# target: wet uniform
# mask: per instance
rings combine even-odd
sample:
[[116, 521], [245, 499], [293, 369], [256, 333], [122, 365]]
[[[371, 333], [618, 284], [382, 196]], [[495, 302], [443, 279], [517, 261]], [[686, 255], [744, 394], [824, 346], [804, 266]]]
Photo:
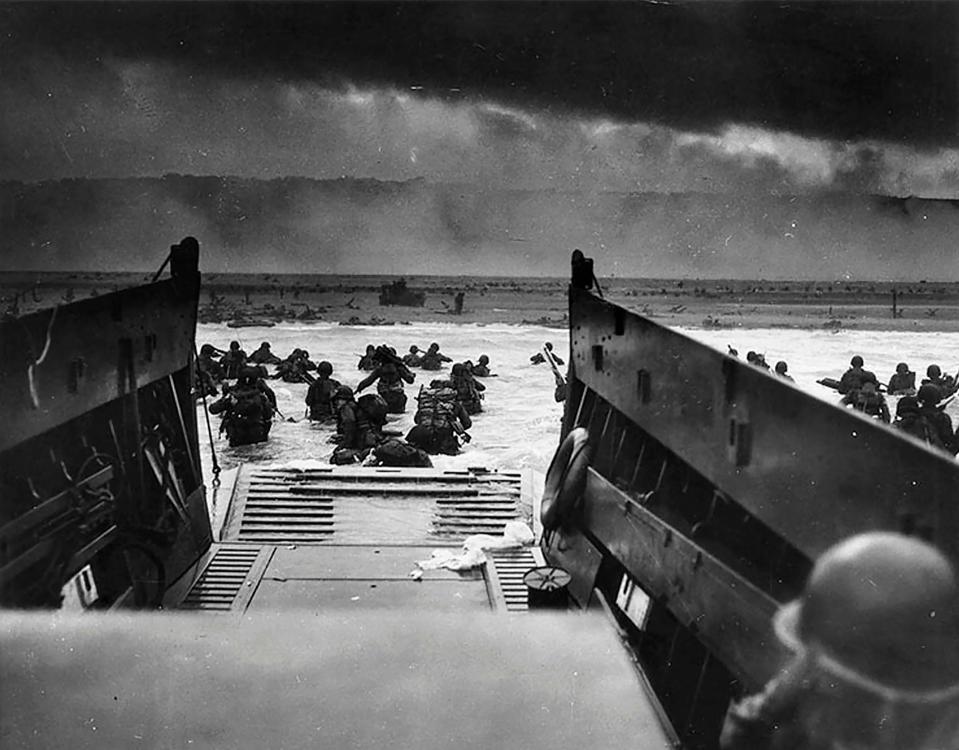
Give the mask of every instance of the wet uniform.
[[950, 416], [932, 404], [921, 404], [919, 408], [919, 415], [926, 420], [934, 432], [930, 443], [942, 448], [953, 455], [959, 453], [959, 442], [956, 438]]
[[358, 363], [357, 368], [364, 371], [371, 371], [376, 368], [375, 353], [375, 349], [371, 344], [366, 348], [366, 352], [360, 359]]
[[846, 395], [860, 390], [865, 383], [869, 382], [874, 383], [878, 389], [878, 380], [873, 372], [865, 370], [861, 367], [854, 366], [849, 368], [842, 376], [838, 389], [839, 393]]
[[211, 353], [202, 350], [197, 360], [197, 365], [198, 385], [202, 390], [202, 394], [210, 396], [218, 394], [218, 385], [225, 379], [225, 373], [223, 368], [220, 363], [213, 359]]
[[462, 370], [453, 374], [451, 381], [457, 394], [457, 400], [461, 403], [467, 414], [474, 415], [482, 411], [482, 394], [479, 392], [485, 390], [485, 386], [477, 382], [467, 373]]
[[298, 354], [289, 357], [285, 360], [277, 367], [276, 374], [285, 382], [291, 383], [308, 382], [310, 378], [307, 374], [308, 366], [309, 362], [306, 358]]
[[282, 360], [272, 353], [268, 344], [264, 343], [255, 351], [249, 356], [249, 362], [256, 364], [260, 364], [264, 365], [269, 364], [280, 364]]
[[222, 356], [220, 363], [224, 370], [226, 378], [231, 379], [238, 378], [240, 370], [245, 366], [247, 359], [247, 355], [242, 349], [236, 348], [231, 348], [227, 353]]
[[942, 398], [946, 398], [956, 392], [959, 387], [956, 382], [951, 376], [946, 375], [936, 377], [923, 379], [921, 382], [922, 385], [930, 384], [936, 386], [939, 390]]
[[237, 386], [217, 401], [210, 405], [209, 411], [214, 414], [223, 413], [221, 431], [226, 433], [231, 447], [261, 442], [267, 440], [272, 422], [273, 409], [268, 398], [255, 382], [248, 382]]
[[361, 391], [377, 379], [377, 392], [385, 400], [390, 413], [404, 413], [407, 399], [404, 389], [403, 382], [412, 383], [415, 376], [403, 367], [402, 369], [392, 362], [386, 362], [377, 366], [370, 375], [363, 379], [357, 386], [357, 392]]
[[335, 415], [332, 403], [332, 394], [342, 385], [337, 381], [321, 375], [310, 385], [305, 398], [306, 404], [309, 408], [309, 420], [325, 420], [330, 419]]
[[420, 366], [425, 370], [437, 370], [441, 369], [444, 363], [452, 362], [452, 359], [440, 353], [438, 350], [431, 347], [422, 358]]
[[916, 389], [915, 384], [916, 372], [910, 372], [900, 373], [898, 372], [892, 375], [887, 386], [887, 392], [891, 395], [914, 394]]
[[431, 454], [457, 455], [460, 445], [457, 435], [465, 435], [465, 431], [473, 425], [469, 416], [456, 398], [456, 392], [453, 388], [442, 386], [432, 386], [428, 389], [422, 389], [418, 398], [419, 407], [414, 418], [415, 425], [405, 437], [408, 443]]

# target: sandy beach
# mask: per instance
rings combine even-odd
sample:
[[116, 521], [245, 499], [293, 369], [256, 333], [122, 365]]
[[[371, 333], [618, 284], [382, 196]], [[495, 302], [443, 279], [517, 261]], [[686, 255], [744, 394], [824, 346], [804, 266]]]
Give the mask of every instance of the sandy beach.
[[[535, 325], [564, 328], [567, 320], [566, 278], [543, 278], [410, 276], [404, 279], [408, 291], [422, 296], [422, 305], [382, 304], [382, 291], [402, 278], [395, 276], [334, 276], [246, 274], [205, 274], [200, 302], [200, 322], [228, 324], [237, 327], [293, 321], [323, 321], [351, 325], [399, 325], [422, 322]], [[772, 328], [959, 332], [959, 284], [942, 282], [836, 282], [728, 280], [600, 279], [604, 295], [667, 325], [700, 328]], [[23, 273], [0, 273], [0, 300], [6, 314], [20, 314], [147, 281], [148, 275], [128, 273]], [[462, 311], [456, 314], [456, 295], [462, 293]]]

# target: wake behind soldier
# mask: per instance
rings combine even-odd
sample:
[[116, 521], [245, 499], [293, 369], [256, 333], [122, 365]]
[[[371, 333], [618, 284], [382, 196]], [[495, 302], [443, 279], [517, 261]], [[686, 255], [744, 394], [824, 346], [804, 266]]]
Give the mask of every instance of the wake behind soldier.
[[936, 548], [921, 540], [889, 532], [871, 532], [854, 536], [829, 548], [816, 563], [800, 598], [778, 610], [774, 623], [775, 634], [794, 656], [763, 691], [729, 707], [720, 742], [722, 750], [951, 750], [959, 746], [959, 590], [953, 564]]

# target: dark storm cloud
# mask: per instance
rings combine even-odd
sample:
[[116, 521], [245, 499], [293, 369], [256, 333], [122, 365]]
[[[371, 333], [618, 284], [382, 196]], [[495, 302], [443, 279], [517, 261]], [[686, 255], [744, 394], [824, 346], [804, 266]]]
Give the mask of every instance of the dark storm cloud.
[[3, 77], [27, 75], [26, 60], [54, 52], [66, 68], [103, 64], [109, 59], [174, 62], [212, 76], [218, 73], [254, 81], [312, 82], [325, 87], [387, 85], [434, 97], [479, 97], [517, 106], [598, 113], [633, 121], [658, 123], [685, 130], [714, 131], [729, 122], [834, 139], [875, 139], [923, 145], [955, 143], [957, 135], [957, 38], [959, 6], [952, 3], [716, 3], [621, 2], [617, 3], [277, 3], [14, 3], [0, 9], [4, 32], [0, 53]]

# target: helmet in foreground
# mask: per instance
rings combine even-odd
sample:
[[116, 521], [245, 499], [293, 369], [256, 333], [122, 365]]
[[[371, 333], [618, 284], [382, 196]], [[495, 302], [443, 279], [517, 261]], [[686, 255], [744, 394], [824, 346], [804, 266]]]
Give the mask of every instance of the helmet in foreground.
[[938, 549], [921, 540], [890, 532], [869, 532], [852, 537], [828, 549], [815, 564], [801, 598], [782, 608], [774, 621], [778, 637], [793, 650], [811, 649], [824, 659], [827, 671], [842, 672], [839, 676], [900, 691], [940, 691], [959, 687], [959, 586], [952, 564]]
[[959, 592], [954, 566], [939, 550], [922, 540], [889, 532], [869, 532], [852, 537], [828, 549], [816, 563], [800, 599], [782, 608], [774, 620], [778, 637], [797, 654], [793, 665], [804, 670], [794, 720], [807, 741], [802, 747], [842, 748], [846, 750], [942, 750], [959, 747]]

